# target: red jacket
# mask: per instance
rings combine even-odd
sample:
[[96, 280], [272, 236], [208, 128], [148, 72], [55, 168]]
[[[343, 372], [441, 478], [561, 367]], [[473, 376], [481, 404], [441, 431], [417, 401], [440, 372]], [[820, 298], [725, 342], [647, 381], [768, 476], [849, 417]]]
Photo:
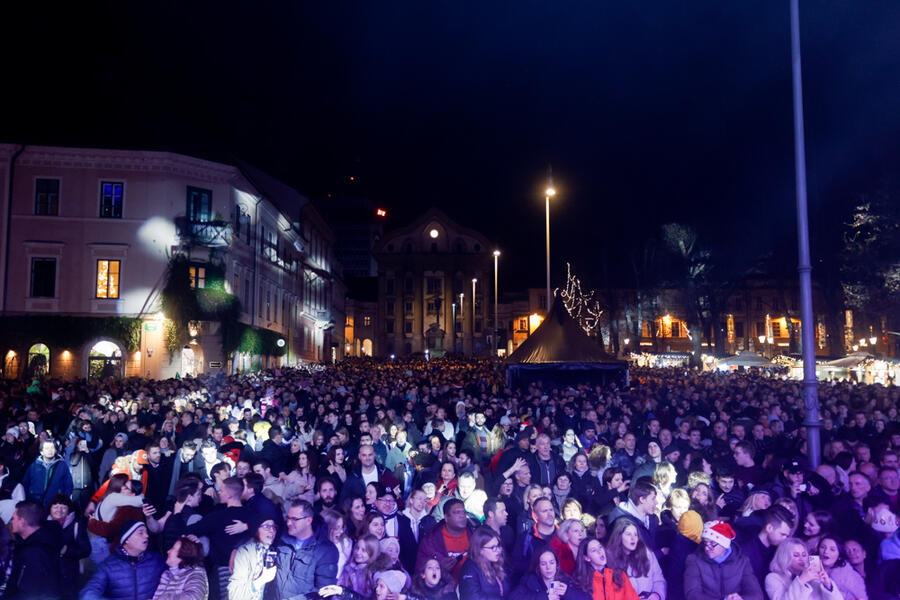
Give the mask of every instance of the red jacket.
[[572, 577], [575, 567], [575, 557], [569, 545], [561, 540], [558, 536], [553, 536], [549, 543], [549, 545], [555, 552], [558, 558], [559, 564], [559, 568], [568, 575]]

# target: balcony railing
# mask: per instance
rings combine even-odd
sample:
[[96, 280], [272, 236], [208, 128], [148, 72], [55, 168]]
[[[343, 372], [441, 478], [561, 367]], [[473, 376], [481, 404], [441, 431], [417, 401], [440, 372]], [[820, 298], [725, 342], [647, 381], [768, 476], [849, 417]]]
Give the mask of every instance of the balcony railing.
[[185, 217], [181, 217], [176, 220], [180, 236], [184, 242], [197, 246], [216, 247], [229, 247], [232, 242], [232, 226], [230, 222], [222, 220], [202, 221], [190, 221]]

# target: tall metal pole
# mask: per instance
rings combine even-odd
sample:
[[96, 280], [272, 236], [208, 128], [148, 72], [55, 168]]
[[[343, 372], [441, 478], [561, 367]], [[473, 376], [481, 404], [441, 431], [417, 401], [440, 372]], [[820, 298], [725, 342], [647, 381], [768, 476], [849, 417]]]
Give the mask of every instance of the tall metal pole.
[[456, 353], [456, 302], [451, 302], [452, 312], [452, 352]]
[[499, 334], [498, 311], [498, 259], [501, 253], [498, 249], [493, 252], [494, 262], [494, 339], [492, 351], [493, 358], [496, 358], [497, 354], [497, 349]]
[[473, 278], [472, 281], [472, 330], [473, 346], [472, 351], [473, 357], [475, 354], [475, 330], [476, 308], [476, 288], [477, 278]]
[[549, 313], [551, 300], [550, 275], [550, 193], [545, 194], [546, 217], [545, 221], [546, 237], [546, 309], [548, 315]]
[[806, 420], [808, 453], [812, 468], [816, 468], [820, 463], [821, 450], [820, 441], [820, 427], [817, 382], [815, 365], [814, 324], [811, 283], [811, 262], [809, 244], [809, 234], [803, 112], [801, 58], [798, 0], [790, 0], [793, 100], [795, 151], [796, 189], [798, 235], [798, 267], [801, 301], [801, 330], [803, 369], [803, 392]]
[[545, 220], [546, 238], [546, 314], [549, 315], [551, 300], [550, 262], [550, 198], [556, 195], [556, 191], [553, 185], [552, 171], [552, 167], [548, 165], [548, 182], [545, 191], [545, 210], [546, 216]]

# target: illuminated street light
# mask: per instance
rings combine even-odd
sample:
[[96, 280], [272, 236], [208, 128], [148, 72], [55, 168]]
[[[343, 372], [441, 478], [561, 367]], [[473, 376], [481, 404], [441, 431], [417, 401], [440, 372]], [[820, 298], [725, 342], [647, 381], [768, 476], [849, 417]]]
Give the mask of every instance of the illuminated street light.
[[431, 229], [429, 232], [429, 234], [432, 239], [436, 239], [439, 235], [439, 233], [437, 229]]
[[492, 351], [492, 355], [496, 357], [496, 350], [499, 333], [498, 314], [498, 260], [501, 254], [499, 250], [493, 250], [494, 264], [494, 339]]
[[556, 196], [556, 191], [553, 185], [552, 174], [552, 170], [548, 168], [548, 185], [545, 191], [545, 205], [546, 253], [546, 308], [548, 315], [550, 310], [551, 298], [550, 269], [550, 198]]

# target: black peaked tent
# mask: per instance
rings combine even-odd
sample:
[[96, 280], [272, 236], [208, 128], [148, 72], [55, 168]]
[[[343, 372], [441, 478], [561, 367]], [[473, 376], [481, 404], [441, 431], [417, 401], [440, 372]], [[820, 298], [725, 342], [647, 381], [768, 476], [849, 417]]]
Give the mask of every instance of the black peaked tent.
[[507, 359], [507, 379], [510, 386], [519, 387], [538, 381], [550, 384], [597, 384], [606, 385], [614, 382], [623, 387], [628, 385], [628, 373], [627, 362], [615, 359], [585, 333], [581, 326], [570, 316], [557, 290], [550, 313], [543, 323]]

